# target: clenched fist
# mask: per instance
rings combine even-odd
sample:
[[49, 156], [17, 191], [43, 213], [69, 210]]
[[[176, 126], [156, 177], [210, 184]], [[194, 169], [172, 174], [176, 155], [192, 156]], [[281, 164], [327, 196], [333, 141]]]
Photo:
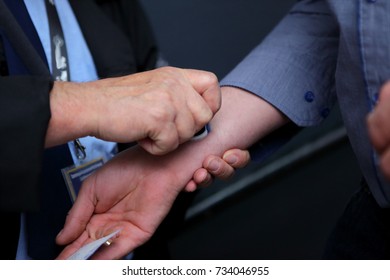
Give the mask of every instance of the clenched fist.
[[73, 139], [89, 135], [108, 141], [123, 142], [138, 141], [141, 146], [150, 153], [158, 155], [164, 154], [173, 150], [180, 144], [188, 140], [209, 121], [220, 108], [221, 100], [220, 90], [216, 76], [208, 72], [196, 70], [189, 70], [170, 67], [165, 67], [154, 70], [122, 77], [105, 79], [84, 83], [55, 82], [51, 94], [51, 104], [52, 116], [46, 138], [46, 146], [52, 146], [63, 143]]

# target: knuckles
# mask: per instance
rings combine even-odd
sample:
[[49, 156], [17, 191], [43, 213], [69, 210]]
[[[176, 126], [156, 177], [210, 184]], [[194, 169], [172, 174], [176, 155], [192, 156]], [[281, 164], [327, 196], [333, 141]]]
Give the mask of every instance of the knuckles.
[[175, 110], [173, 107], [172, 103], [168, 102], [161, 101], [147, 109], [147, 113], [153, 120], [158, 126], [162, 123], [166, 123], [173, 122], [175, 118], [176, 114]]
[[217, 77], [214, 73], [210, 72], [204, 72], [204, 75], [205, 83], [211, 86], [214, 86], [219, 87], [219, 81]]

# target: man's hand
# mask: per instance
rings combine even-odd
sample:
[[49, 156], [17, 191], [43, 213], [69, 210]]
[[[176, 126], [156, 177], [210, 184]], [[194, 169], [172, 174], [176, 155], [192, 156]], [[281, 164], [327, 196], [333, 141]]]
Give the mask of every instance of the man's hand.
[[383, 86], [381, 90], [377, 106], [369, 116], [367, 120], [369, 133], [372, 143], [378, 154], [380, 158], [380, 166], [382, 171], [387, 178], [390, 179], [390, 81]]
[[84, 83], [55, 82], [51, 95], [51, 104], [52, 116], [46, 138], [46, 147], [64, 143], [73, 139], [89, 135], [108, 141], [121, 142], [128, 142], [139, 141], [140, 145], [150, 153], [158, 155], [164, 154], [173, 150], [180, 144], [188, 140], [209, 121], [220, 108], [221, 102], [220, 90], [216, 76], [208, 72], [196, 70], [187, 70], [169, 67], [165, 67], [154, 70], [118, 78], [113, 78]]
[[[169, 211], [178, 194], [189, 179], [186, 174], [192, 174], [186, 170], [195, 170], [195, 167], [200, 160], [195, 158], [187, 164], [183, 164], [183, 159], [188, 160], [185, 148], [177, 150], [175, 155], [170, 154], [165, 156], [156, 158], [138, 147], [134, 147], [121, 153], [85, 181], [76, 200], [66, 220], [64, 229], [57, 238], [58, 244], [69, 244], [58, 258], [67, 258], [84, 245], [120, 229], [122, 230], [109, 247], [104, 247], [95, 254], [92, 258], [101, 259], [121, 258], [148, 240]], [[210, 156], [205, 159], [204, 164], [207, 168], [210, 161], [216, 161], [220, 171], [212, 170], [213, 174], [225, 178], [232, 174], [233, 166], [238, 167], [246, 164], [249, 159], [248, 152], [234, 149], [225, 153], [224, 157]], [[232, 161], [231, 167], [222, 158]]]
[[[185, 153], [179, 150], [172, 154], [157, 158], [147, 153], [138, 147], [134, 147], [123, 152], [110, 161], [98, 171], [90, 176], [84, 183], [74, 205], [68, 215], [64, 229], [57, 238], [58, 244], [69, 244], [58, 258], [67, 258], [84, 245], [120, 229], [122, 230], [109, 247], [104, 247], [92, 257], [99, 259], [119, 259], [148, 240], [169, 211], [175, 199], [189, 178], [185, 175], [189, 166], [195, 166], [197, 163], [182, 164]], [[241, 167], [249, 161], [249, 152], [234, 149], [226, 152], [222, 158], [215, 156], [210, 156], [205, 159], [203, 165], [213, 173], [223, 179], [233, 174], [233, 167]], [[218, 170], [209, 167], [214, 160]], [[182, 169], [181, 175], [176, 171]], [[202, 170], [207, 173], [206, 169]]]
[[[58, 258], [67, 258], [82, 246], [121, 228], [119, 236], [115, 238], [110, 246], [102, 248], [92, 257], [96, 259], [119, 259], [149, 239], [169, 211], [174, 201], [185, 185], [189, 181], [197, 166], [201, 166], [201, 158], [193, 158], [191, 162], [183, 145], [173, 153], [158, 157], [154, 156], [137, 146], [129, 149], [119, 154], [95, 173], [86, 179], [66, 220], [64, 228], [57, 238], [59, 244], [68, 245]], [[185, 158], [188, 163], [184, 162]]]

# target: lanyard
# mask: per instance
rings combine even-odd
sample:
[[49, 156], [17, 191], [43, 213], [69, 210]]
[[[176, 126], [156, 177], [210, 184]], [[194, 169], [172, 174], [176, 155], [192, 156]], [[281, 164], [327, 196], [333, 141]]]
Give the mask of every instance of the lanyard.
[[68, 57], [65, 39], [57, 11], [55, 5], [54, 0], [45, 0], [47, 14], [49, 23], [50, 32], [51, 50], [52, 48], [51, 57], [52, 72], [53, 78], [57, 81], [69, 81], [70, 79], [68, 63]]
[[[51, 55], [52, 75], [55, 81], [70, 81], [70, 76], [68, 64], [68, 57], [65, 39], [64, 35], [57, 11], [54, 0], [45, 0], [46, 9], [49, 23], [50, 32], [51, 50], [52, 48]], [[86, 149], [81, 143], [79, 139], [74, 140], [74, 144], [76, 151], [76, 155], [78, 159], [86, 159]]]

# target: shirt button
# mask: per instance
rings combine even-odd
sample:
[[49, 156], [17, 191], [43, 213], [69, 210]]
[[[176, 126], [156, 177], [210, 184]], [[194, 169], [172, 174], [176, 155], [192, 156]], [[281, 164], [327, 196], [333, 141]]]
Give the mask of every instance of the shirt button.
[[321, 115], [324, 119], [328, 117], [330, 113], [330, 109], [329, 108], [325, 108], [321, 111]]
[[314, 97], [315, 97], [313, 92], [309, 91], [307, 92], [306, 92], [304, 97], [306, 101], [310, 103], [314, 101]]

